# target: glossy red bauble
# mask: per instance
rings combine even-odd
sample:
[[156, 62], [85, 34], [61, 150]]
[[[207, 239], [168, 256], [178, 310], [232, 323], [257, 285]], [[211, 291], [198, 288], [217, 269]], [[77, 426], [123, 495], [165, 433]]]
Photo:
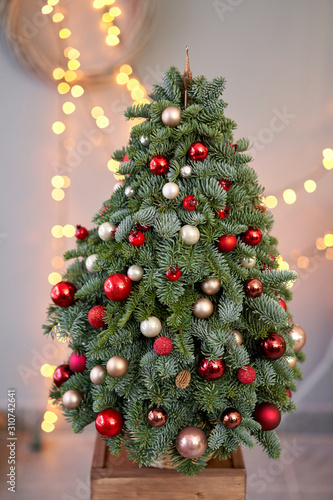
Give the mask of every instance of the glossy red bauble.
[[171, 339], [165, 336], [162, 336], [157, 338], [154, 342], [153, 346], [156, 353], [163, 356], [167, 355], [172, 351], [173, 345]]
[[105, 280], [104, 285], [104, 292], [108, 299], [116, 302], [120, 302], [127, 299], [132, 291], [132, 283], [130, 279], [125, 275], [121, 273], [117, 273], [110, 276]]
[[256, 378], [256, 372], [254, 368], [248, 365], [241, 368], [239, 370], [237, 374], [237, 377], [240, 382], [246, 385], [249, 384], [253, 383]]
[[246, 280], [244, 284], [244, 291], [246, 296], [250, 298], [256, 298], [260, 296], [263, 292], [263, 286], [260, 280], [256, 278], [251, 278], [247, 280]]
[[124, 422], [121, 413], [114, 409], [110, 408], [102, 411], [97, 415], [95, 422], [95, 426], [98, 433], [104, 437], [111, 438], [117, 436], [121, 431], [123, 427]]
[[208, 154], [208, 148], [204, 143], [198, 142], [196, 142], [191, 145], [189, 150], [188, 153], [189, 158], [194, 161], [202, 161], [207, 158]]
[[218, 247], [221, 252], [229, 252], [235, 249], [237, 245], [237, 239], [235, 235], [224, 235], [219, 238], [217, 245]]
[[100, 328], [104, 328], [106, 327], [106, 323], [104, 321], [104, 317], [106, 310], [107, 309], [103, 306], [101, 305], [97, 305], [93, 307], [89, 310], [88, 317], [88, 321], [92, 327], [99, 329]]
[[65, 382], [66, 382], [73, 373], [70, 369], [68, 364], [62, 364], [56, 368], [53, 374], [53, 380], [57, 387], [59, 387]]
[[63, 307], [67, 307], [75, 303], [74, 297], [77, 290], [74, 284], [68, 281], [62, 281], [55, 285], [54, 285], [51, 291], [51, 298], [54, 303], [58, 306]]
[[86, 228], [79, 225], [77, 225], [76, 228], [75, 237], [80, 240], [84, 240], [88, 235], [89, 234], [87, 229]]
[[69, 362], [68, 361], [69, 367], [72, 372], [79, 373], [83, 372], [86, 368], [86, 356], [82, 354], [82, 355], [78, 353], [74, 353], [70, 355]]
[[229, 208], [226, 206], [221, 209], [217, 211], [217, 213], [219, 217], [219, 218], [223, 219], [228, 218], [230, 211], [229, 213]]
[[263, 431], [269, 431], [275, 429], [280, 424], [281, 418], [281, 414], [277, 406], [272, 403], [265, 402], [256, 405], [255, 410], [253, 416], [254, 420], [261, 424]]
[[282, 299], [280, 297], [279, 302], [280, 306], [286, 311], [287, 310], [287, 306], [286, 302]]
[[233, 182], [228, 179], [221, 179], [220, 181], [219, 179], [219, 184], [225, 191], [229, 191], [233, 183]]
[[285, 354], [286, 348], [286, 343], [283, 337], [276, 333], [277, 332], [268, 333], [268, 337], [259, 341], [259, 351], [263, 358], [274, 360], [281, 358]]
[[212, 381], [221, 378], [225, 370], [225, 363], [223, 359], [219, 359], [215, 361], [209, 360], [205, 358], [202, 358], [198, 366], [198, 372], [204, 379]]
[[139, 247], [143, 245], [145, 241], [145, 235], [141, 232], [142, 231], [132, 230], [128, 238], [129, 239], [129, 243], [134, 246]]
[[183, 205], [184, 209], [188, 211], [192, 211], [196, 209], [198, 203], [195, 197], [193, 196], [187, 196], [183, 201]]
[[246, 244], [250, 246], [255, 246], [259, 244], [262, 240], [262, 233], [260, 229], [258, 228], [249, 227], [241, 236], [242, 241]]
[[289, 388], [286, 387], [286, 394], [288, 398], [291, 398], [292, 396], [292, 394]]
[[170, 281], [174, 281], [178, 280], [181, 276], [182, 274], [180, 270], [177, 266], [173, 266], [175, 267], [171, 267], [167, 272], [166, 270], [166, 276]]
[[150, 226], [148, 225], [141, 225], [138, 221], [135, 225], [135, 229], [138, 231], [144, 231], [144, 232], [150, 229]]
[[161, 155], [156, 155], [158, 156], [153, 157], [150, 162], [150, 169], [153, 174], [158, 175], [163, 175], [167, 173], [169, 169], [170, 161], [165, 157]]

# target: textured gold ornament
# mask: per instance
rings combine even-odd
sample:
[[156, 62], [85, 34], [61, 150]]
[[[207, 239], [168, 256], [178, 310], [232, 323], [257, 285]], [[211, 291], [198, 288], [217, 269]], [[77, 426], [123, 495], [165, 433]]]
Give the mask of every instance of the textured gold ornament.
[[258, 211], [259, 211], [265, 214], [267, 210], [265, 206], [260, 204], [255, 204], [253, 208]]
[[177, 376], [175, 380], [175, 385], [176, 383], [177, 388], [181, 389], [185, 389], [189, 384], [191, 379], [191, 375], [189, 371], [187, 370], [182, 370]]

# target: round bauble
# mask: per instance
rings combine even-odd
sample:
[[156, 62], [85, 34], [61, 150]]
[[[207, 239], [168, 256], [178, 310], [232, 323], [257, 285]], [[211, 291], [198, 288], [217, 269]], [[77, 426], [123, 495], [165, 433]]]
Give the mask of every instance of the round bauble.
[[262, 233], [259, 228], [255, 227], [249, 227], [241, 236], [242, 241], [246, 244], [250, 246], [255, 246], [259, 244], [262, 240]]
[[290, 369], [291, 367], [291, 369], [295, 367], [297, 362], [297, 358], [295, 354], [294, 356], [286, 356], [285, 359], [287, 362]]
[[187, 165], [186, 165], [182, 167], [181, 167], [180, 171], [180, 175], [181, 177], [186, 178], [190, 177], [192, 173], [192, 169], [191, 166]]
[[82, 354], [76, 353], [72, 353], [70, 357], [69, 358], [69, 367], [72, 372], [79, 373], [83, 372], [86, 368], [86, 356]]
[[227, 253], [235, 249], [237, 245], [237, 239], [235, 235], [223, 235], [218, 239], [217, 246], [221, 252]]
[[166, 272], [166, 277], [171, 281], [176, 281], [180, 278], [182, 274], [180, 270], [177, 266], [173, 266], [167, 271]]
[[190, 211], [194, 211], [196, 208], [198, 203], [195, 197], [193, 196], [187, 196], [183, 201], [183, 206], [185, 210]]
[[228, 218], [228, 217], [230, 213], [229, 208], [226, 206], [221, 209], [217, 211], [217, 214], [219, 218], [223, 219]]
[[246, 296], [250, 298], [256, 298], [260, 296], [263, 292], [263, 286], [260, 280], [256, 278], [251, 278], [247, 280], [246, 280], [244, 284], [244, 291]]
[[305, 344], [306, 340], [306, 334], [304, 330], [299, 325], [295, 323], [290, 333], [291, 336], [294, 341], [294, 351], [297, 352], [303, 348]]
[[161, 155], [156, 155], [158, 156], [153, 157], [150, 162], [150, 168], [151, 172], [155, 175], [162, 175], [166, 174], [169, 170], [169, 166], [170, 164], [169, 160], [165, 157]]
[[233, 183], [233, 182], [227, 179], [221, 179], [219, 182], [219, 184], [223, 190], [228, 191], [229, 191]]
[[87, 269], [90, 273], [94, 273], [97, 272], [95, 268], [95, 263], [98, 257], [97, 254], [93, 254], [89, 256], [88, 257], [85, 262], [85, 264]]
[[153, 345], [155, 352], [159, 355], [165, 356], [171, 353], [173, 346], [171, 339], [167, 337], [163, 336], [159, 337], [155, 340]]
[[53, 374], [53, 379], [56, 386], [59, 387], [65, 382], [66, 382], [73, 373], [70, 369], [68, 364], [63, 364], [58, 366], [55, 370]]
[[135, 191], [131, 186], [127, 186], [124, 191], [125, 196], [129, 198], [131, 198], [135, 195]]
[[127, 359], [123, 357], [118, 355], [119, 356], [114, 356], [109, 359], [106, 366], [107, 371], [110, 376], [119, 378], [125, 375], [128, 369], [129, 363]]
[[201, 290], [208, 295], [213, 295], [219, 292], [221, 288], [221, 283], [219, 279], [217, 278], [212, 277], [204, 280], [201, 284]]
[[98, 414], [95, 420], [95, 426], [98, 433], [104, 437], [111, 438], [117, 436], [121, 431], [123, 427], [124, 422], [121, 413], [114, 409], [110, 408], [102, 411]]
[[228, 408], [223, 411], [223, 412], [221, 416], [221, 421], [224, 426], [229, 429], [233, 429], [238, 427], [242, 421], [242, 417], [240, 413], [237, 409], [233, 408]]
[[193, 245], [195, 244], [199, 241], [200, 237], [200, 233], [197, 227], [195, 226], [189, 225], [185, 225], [179, 230], [179, 235], [185, 245]]
[[254, 267], [256, 263], [256, 257], [246, 257], [244, 256], [240, 258], [240, 264], [245, 268], [250, 269]]
[[186, 458], [192, 459], [197, 458], [203, 455], [206, 450], [208, 445], [206, 436], [203, 430], [197, 427], [193, 426], [189, 426], [182, 429], [178, 434], [176, 440], [176, 447], [180, 455]]
[[273, 360], [281, 358], [284, 354], [286, 350], [286, 343], [283, 337], [276, 333], [277, 332], [268, 333], [268, 337], [259, 341], [259, 351], [262, 357]]
[[163, 124], [170, 127], [175, 127], [179, 125], [181, 120], [181, 110], [177, 107], [173, 106], [169, 106], [163, 110], [161, 117]]
[[88, 235], [89, 234], [87, 229], [86, 228], [79, 225], [77, 225], [76, 228], [75, 237], [80, 240], [85, 240]]
[[68, 307], [73, 304], [74, 304], [75, 300], [75, 294], [77, 290], [74, 284], [68, 281], [62, 281], [52, 287], [51, 292], [51, 298], [54, 303], [58, 306], [63, 307]]
[[188, 153], [189, 158], [194, 161], [202, 161], [207, 158], [208, 154], [208, 148], [204, 143], [198, 142], [196, 142], [191, 145], [189, 150]]
[[75, 390], [72, 389], [65, 392], [62, 397], [62, 402], [64, 406], [68, 409], [72, 409], [76, 408], [81, 404], [82, 400], [82, 395], [79, 391]]
[[113, 187], [112, 193], [113, 192], [114, 193], [120, 188], [124, 186], [125, 180], [121, 179], [123, 180], [120, 180], [116, 181]]
[[155, 407], [152, 408], [148, 410], [147, 418], [148, 422], [151, 427], [157, 427], [155, 428], [161, 427], [166, 423], [167, 419], [167, 414], [165, 410], [161, 408]]
[[256, 378], [256, 372], [254, 368], [248, 365], [239, 369], [237, 376], [238, 379], [241, 383], [246, 385], [250, 384], [254, 382]]
[[233, 335], [234, 334], [236, 342], [237, 345], [241, 345], [243, 341], [242, 335], [238, 330], [234, 329], [232, 331]]
[[155, 337], [160, 333], [162, 329], [162, 325], [160, 321], [157, 317], [153, 316], [149, 317], [140, 323], [140, 329], [143, 335], [147, 337]]
[[286, 387], [286, 394], [288, 398], [291, 398], [292, 396], [292, 394], [289, 388]]
[[143, 146], [147, 146], [149, 143], [149, 138], [147, 136], [143, 135], [141, 135], [140, 138], [140, 142]]
[[106, 327], [106, 324], [104, 320], [106, 309], [104, 306], [100, 305], [96, 305], [89, 310], [88, 315], [88, 321], [89, 323], [92, 327], [97, 329]]
[[281, 298], [280, 297], [279, 302], [280, 306], [286, 311], [287, 309], [287, 305], [285, 301]]
[[98, 234], [100, 238], [104, 241], [111, 241], [113, 238], [113, 231], [115, 231], [116, 227], [117, 226], [108, 222], [105, 222], [98, 227]]
[[169, 182], [165, 184], [162, 189], [162, 193], [165, 198], [171, 200], [177, 198], [179, 194], [179, 187], [176, 183], [172, 182]]
[[128, 298], [132, 290], [132, 284], [130, 279], [125, 275], [121, 273], [117, 273], [110, 276], [105, 280], [104, 285], [104, 293], [108, 299], [116, 302], [120, 302]]
[[129, 240], [129, 242], [132, 246], [139, 247], [143, 245], [145, 241], [145, 236], [143, 232], [135, 230], [132, 230], [128, 238]]
[[215, 361], [210, 360], [206, 358], [202, 358], [199, 363], [197, 371], [204, 379], [211, 381], [216, 380], [222, 377], [224, 373], [225, 369], [225, 363], [223, 359], [219, 359]]
[[263, 431], [269, 431], [275, 429], [279, 424], [281, 420], [281, 415], [279, 410], [275, 404], [267, 402], [265, 402], [256, 405], [253, 417], [258, 423], [260, 423]]
[[137, 265], [133, 265], [129, 267], [127, 271], [127, 275], [130, 279], [131, 281], [138, 282], [142, 279], [144, 274], [144, 270], [141, 266]]
[[95, 365], [90, 372], [90, 378], [91, 382], [95, 385], [101, 385], [104, 381], [106, 377], [106, 369], [101, 365]]
[[195, 303], [193, 307], [193, 313], [196, 317], [201, 319], [205, 319], [209, 317], [213, 314], [214, 308], [213, 304], [209, 299], [205, 298], [199, 298]]

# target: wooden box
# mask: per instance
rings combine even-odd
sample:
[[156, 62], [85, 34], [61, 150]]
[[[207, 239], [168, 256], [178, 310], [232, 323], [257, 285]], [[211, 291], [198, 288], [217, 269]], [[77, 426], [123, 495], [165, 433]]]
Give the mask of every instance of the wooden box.
[[116, 458], [110, 454], [103, 440], [98, 436], [96, 440], [91, 473], [91, 500], [164, 500], [168, 499], [177, 500], [245, 500], [246, 480], [246, 472], [241, 449], [232, 455], [231, 459], [225, 461], [211, 460], [198, 477], [189, 477], [181, 476], [177, 471], [168, 469], [159, 469], [151, 467], [140, 467], [128, 459], [125, 449]]

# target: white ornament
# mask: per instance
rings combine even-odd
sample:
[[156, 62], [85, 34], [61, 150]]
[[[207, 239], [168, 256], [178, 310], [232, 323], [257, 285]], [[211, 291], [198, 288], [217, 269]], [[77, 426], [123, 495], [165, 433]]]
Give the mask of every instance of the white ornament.
[[144, 274], [144, 270], [141, 266], [137, 265], [131, 265], [127, 272], [127, 276], [131, 279], [131, 281], [137, 282], [141, 281], [142, 278]]
[[197, 243], [199, 241], [200, 237], [200, 233], [197, 227], [190, 225], [185, 225], [180, 229], [179, 234], [179, 235], [183, 241], [186, 245], [193, 245]]
[[248, 269], [250, 269], [254, 267], [256, 263], [256, 257], [244, 257], [244, 256], [240, 258], [240, 262], [242, 266]]
[[85, 263], [86, 265], [87, 270], [91, 273], [95, 273], [96, 271], [94, 267], [95, 262], [97, 258], [97, 254], [92, 254], [87, 258]]
[[124, 185], [125, 180], [119, 180], [114, 184], [113, 189], [113, 193], [118, 189]]
[[191, 176], [192, 170], [191, 166], [187, 165], [186, 165], [182, 167], [181, 166], [180, 172], [180, 176], [184, 178], [187, 178]]
[[116, 225], [112, 224], [108, 222], [104, 222], [106, 223], [101, 224], [98, 229], [98, 234], [100, 238], [104, 241], [110, 241], [112, 238], [112, 232], [116, 229]]
[[160, 321], [157, 317], [153, 316], [149, 317], [140, 323], [140, 329], [143, 335], [147, 337], [153, 337], [157, 336], [160, 332], [162, 328], [162, 325]]
[[133, 197], [135, 195], [135, 191], [131, 186], [127, 186], [125, 189], [125, 195], [129, 198]]
[[142, 135], [140, 138], [140, 141], [143, 146], [147, 146], [149, 143], [149, 138], [146, 136]]
[[162, 192], [164, 197], [171, 200], [172, 199], [176, 199], [179, 194], [179, 187], [176, 183], [172, 182], [167, 182], [163, 187]]

